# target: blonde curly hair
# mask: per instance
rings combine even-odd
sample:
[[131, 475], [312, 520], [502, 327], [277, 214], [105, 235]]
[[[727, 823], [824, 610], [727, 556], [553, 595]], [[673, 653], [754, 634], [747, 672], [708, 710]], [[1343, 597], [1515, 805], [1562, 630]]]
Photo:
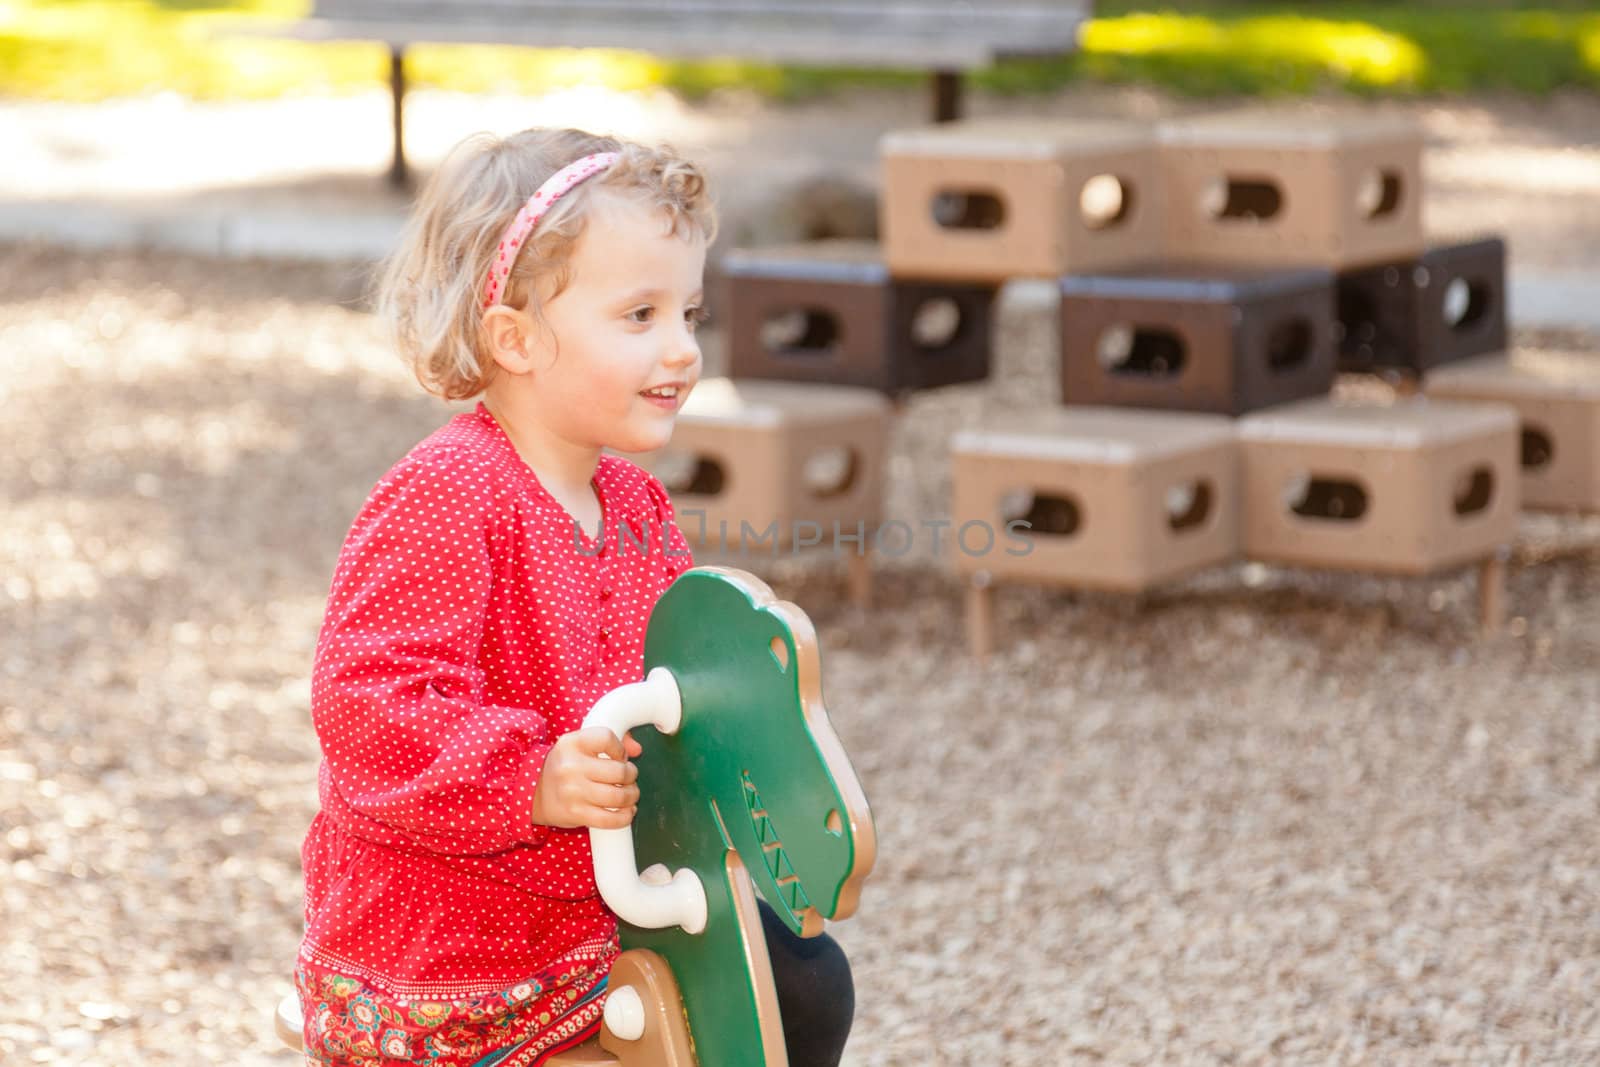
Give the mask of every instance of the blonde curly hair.
[[379, 269], [375, 298], [378, 314], [388, 323], [398, 350], [425, 390], [447, 400], [467, 399], [484, 391], [495, 368], [482, 332], [483, 286], [503, 233], [524, 204], [546, 179], [574, 160], [599, 152], [618, 152], [618, 162], [572, 189], [548, 211], [518, 253], [500, 303], [537, 312], [538, 283], [547, 280], [551, 299], [570, 283], [570, 261], [598, 189], [639, 199], [662, 212], [671, 233], [685, 237], [698, 233], [709, 242], [716, 236], [716, 217], [703, 171], [666, 146], [654, 148], [572, 129], [533, 129], [502, 138], [480, 133], [460, 142], [422, 190], [396, 250]]

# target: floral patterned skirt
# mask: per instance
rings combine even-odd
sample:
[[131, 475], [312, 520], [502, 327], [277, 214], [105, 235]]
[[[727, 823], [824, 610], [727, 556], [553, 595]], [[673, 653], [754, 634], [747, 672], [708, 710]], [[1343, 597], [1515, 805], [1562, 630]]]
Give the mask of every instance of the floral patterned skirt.
[[602, 1013], [607, 975], [580, 963], [556, 973], [538, 975], [498, 993], [452, 1000], [391, 997], [356, 978], [335, 973], [301, 959], [296, 966], [295, 980], [303, 1014], [306, 1063], [318, 1067], [376, 1067], [394, 1063], [447, 1067], [533, 1067], [557, 1051], [579, 1043], [597, 1031]]

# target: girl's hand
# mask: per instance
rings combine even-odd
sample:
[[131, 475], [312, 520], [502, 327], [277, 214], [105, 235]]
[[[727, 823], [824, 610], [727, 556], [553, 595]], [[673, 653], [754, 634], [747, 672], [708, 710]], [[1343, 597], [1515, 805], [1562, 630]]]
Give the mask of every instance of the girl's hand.
[[560, 736], [548, 754], [534, 794], [532, 820], [537, 824], [565, 828], [584, 826], [606, 829], [623, 828], [631, 823], [638, 803], [637, 767], [627, 760], [642, 753], [640, 745], [628, 734], [620, 741], [605, 727], [588, 727]]

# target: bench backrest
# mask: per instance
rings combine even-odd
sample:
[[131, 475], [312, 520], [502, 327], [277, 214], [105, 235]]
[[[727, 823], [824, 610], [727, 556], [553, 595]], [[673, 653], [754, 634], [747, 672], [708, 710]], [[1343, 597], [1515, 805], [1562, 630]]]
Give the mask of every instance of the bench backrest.
[[1006, 56], [1063, 54], [1076, 48], [1078, 29], [1092, 6], [1088, 0], [814, 0], [536, 0], [314, 0], [313, 18], [350, 27], [371, 25], [374, 37], [415, 41], [469, 41], [576, 47], [635, 48], [668, 55], [726, 55], [768, 61], [889, 67], [894, 65], [976, 67]]

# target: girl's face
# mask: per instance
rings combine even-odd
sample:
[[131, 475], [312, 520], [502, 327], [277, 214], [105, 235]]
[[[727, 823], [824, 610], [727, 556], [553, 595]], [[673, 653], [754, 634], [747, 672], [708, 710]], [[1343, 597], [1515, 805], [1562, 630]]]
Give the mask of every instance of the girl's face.
[[622, 196], [603, 192], [595, 197], [585, 228], [574, 249], [568, 287], [543, 304], [544, 329], [538, 329], [534, 397], [543, 423], [573, 444], [629, 452], [651, 451], [667, 444], [678, 411], [701, 375], [702, 357], [694, 332], [703, 313], [704, 235], [674, 236], [662, 212]]

